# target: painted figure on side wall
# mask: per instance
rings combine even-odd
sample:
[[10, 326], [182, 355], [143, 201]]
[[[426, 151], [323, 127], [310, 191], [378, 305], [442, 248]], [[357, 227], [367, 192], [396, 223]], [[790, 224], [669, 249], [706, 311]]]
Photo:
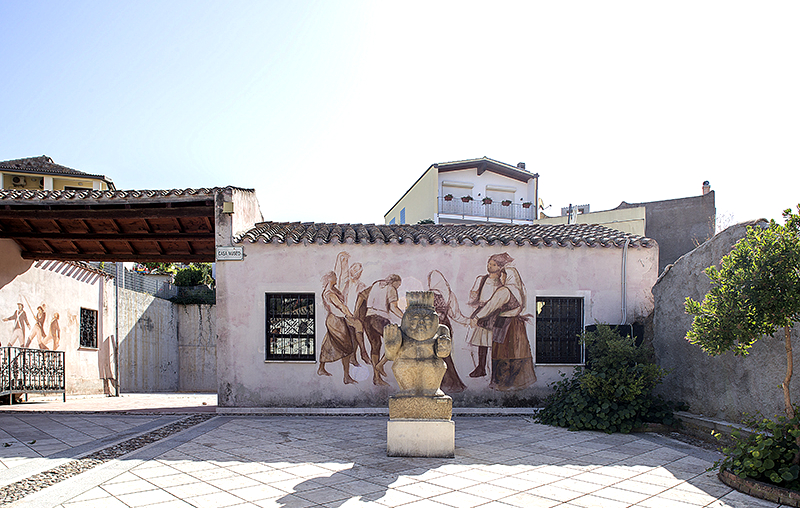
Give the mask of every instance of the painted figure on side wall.
[[13, 346], [17, 345], [21, 347], [25, 346], [26, 327], [30, 326], [22, 302], [17, 303], [18, 309], [13, 315], [3, 319], [3, 321], [13, 321], [14, 325], [8, 346]]
[[47, 336], [44, 330], [46, 318], [45, 305], [43, 302], [37, 309], [36, 315], [30, 336], [28, 338], [26, 347], [30, 347], [35, 338], [37, 340], [37, 344], [40, 349], [46, 349], [45, 341]]
[[[60, 337], [59, 314], [54, 312], [50, 325], [50, 332], [48, 336], [50, 340], [50, 349], [54, 351], [58, 349], [60, 342]], [[43, 349], [47, 349], [45, 346]]]
[[323, 286], [322, 301], [327, 314], [325, 323], [326, 327], [326, 332], [320, 349], [318, 375], [331, 376], [332, 374], [326, 370], [325, 364], [341, 360], [345, 384], [352, 384], [358, 382], [350, 376], [350, 365], [357, 341], [356, 333], [362, 333], [361, 324], [347, 307], [344, 302], [345, 298], [341, 291], [337, 287], [337, 274], [332, 271], [324, 275], [321, 280]]
[[372, 383], [378, 385], [389, 386], [385, 380], [386, 376], [385, 366], [387, 361], [386, 356], [380, 353], [383, 340], [383, 328], [389, 324], [399, 324], [403, 317], [403, 313], [397, 305], [400, 298], [397, 294], [397, 290], [403, 282], [399, 275], [394, 273], [383, 279], [373, 282], [371, 286], [359, 293], [356, 305], [356, 316], [361, 319], [370, 347], [370, 362], [372, 366]]
[[503, 391], [523, 389], [536, 382], [536, 378], [531, 351], [526, 329], [527, 316], [523, 315], [526, 303], [525, 287], [517, 269], [510, 265], [514, 260], [506, 253], [491, 255], [487, 263], [487, 274], [478, 277], [471, 290], [469, 303], [476, 308], [471, 316], [470, 323], [473, 331], [470, 343], [478, 349], [478, 364], [470, 374], [473, 378], [487, 376], [488, 349], [492, 349], [491, 377], [490, 388]]
[[[461, 313], [457, 299], [444, 275], [438, 270], [432, 270], [427, 277], [428, 288], [434, 295], [434, 309], [438, 315], [440, 324], [447, 326], [453, 336], [453, 321], [468, 327], [470, 321]], [[459, 376], [450, 353], [443, 358], [447, 368], [441, 383], [441, 389], [446, 393], [459, 393], [465, 390], [466, 386]]]

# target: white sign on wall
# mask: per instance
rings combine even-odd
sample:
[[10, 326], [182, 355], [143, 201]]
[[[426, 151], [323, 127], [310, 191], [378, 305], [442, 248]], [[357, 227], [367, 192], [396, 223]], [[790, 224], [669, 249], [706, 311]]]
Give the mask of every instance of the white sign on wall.
[[244, 259], [243, 251], [243, 247], [216, 247], [216, 261], [242, 260]]

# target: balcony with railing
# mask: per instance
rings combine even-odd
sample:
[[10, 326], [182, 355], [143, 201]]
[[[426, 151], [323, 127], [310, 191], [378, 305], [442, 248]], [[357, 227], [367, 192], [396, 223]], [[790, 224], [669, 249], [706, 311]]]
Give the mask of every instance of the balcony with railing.
[[14, 347], [0, 347], [0, 396], [10, 395], [9, 399], [13, 404], [14, 394], [41, 393], [62, 393], [65, 401], [65, 353], [61, 351], [53, 351]]
[[474, 200], [464, 201], [460, 198], [446, 199], [439, 196], [439, 210], [440, 222], [446, 218], [465, 220], [469, 220], [485, 222], [522, 223], [528, 223], [536, 220], [536, 209], [535, 205], [526, 206], [526, 204], [513, 202], [505, 204], [500, 201], [493, 201], [487, 204], [480, 200]]

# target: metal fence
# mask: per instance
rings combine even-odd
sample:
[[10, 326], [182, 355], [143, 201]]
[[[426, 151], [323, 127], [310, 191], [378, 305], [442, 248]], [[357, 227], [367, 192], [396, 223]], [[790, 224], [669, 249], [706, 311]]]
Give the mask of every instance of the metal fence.
[[464, 217], [477, 217], [498, 218], [516, 220], [532, 221], [536, 219], [536, 206], [525, 206], [521, 203], [511, 203], [507, 205], [503, 205], [501, 201], [496, 201], [486, 204], [479, 200], [473, 200], [465, 202], [458, 198], [448, 200], [439, 197], [439, 213], [443, 214], [460, 215]]
[[[178, 288], [169, 282], [137, 272], [127, 270], [123, 268], [121, 271], [120, 287], [133, 291], [150, 294], [165, 299], [169, 299], [178, 295]], [[115, 263], [104, 263], [101, 265], [97, 262], [98, 267], [107, 273], [116, 276]]]
[[65, 401], [65, 352], [13, 347], [0, 347], [0, 395], [8, 395], [11, 404], [15, 394], [40, 393], [62, 393]]

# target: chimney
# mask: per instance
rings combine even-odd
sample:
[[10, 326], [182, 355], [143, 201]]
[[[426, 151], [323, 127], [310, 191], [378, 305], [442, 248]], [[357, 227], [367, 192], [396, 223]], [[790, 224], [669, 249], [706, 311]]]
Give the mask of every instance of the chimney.
[[708, 194], [711, 190], [709, 181], [707, 180], [703, 182], [702, 193], [704, 195]]
[[526, 169], [526, 165], [525, 162], [520, 162], [517, 164], [517, 168], [524, 170]]

